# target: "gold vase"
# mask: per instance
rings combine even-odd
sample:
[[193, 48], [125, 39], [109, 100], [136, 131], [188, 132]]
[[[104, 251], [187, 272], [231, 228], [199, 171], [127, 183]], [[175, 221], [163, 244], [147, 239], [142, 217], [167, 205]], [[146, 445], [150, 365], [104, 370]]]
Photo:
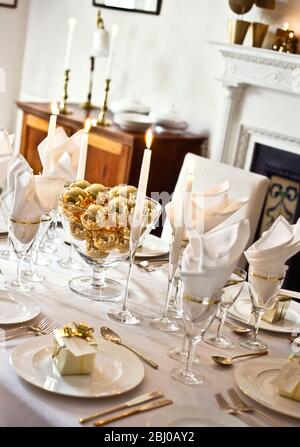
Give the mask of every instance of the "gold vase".
[[245, 39], [248, 30], [251, 24], [252, 23], [247, 21], [234, 19], [229, 19], [228, 22], [228, 34], [229, 42], [233, 44], [238, 44], [242, 45]]
[[261, 48], [262, 46], [268, 31], [269, 27], [269, 25], [262, 23], [258, 22], [254, 22], [253, 24], [252, 22], [252, 46], [254, 47]]

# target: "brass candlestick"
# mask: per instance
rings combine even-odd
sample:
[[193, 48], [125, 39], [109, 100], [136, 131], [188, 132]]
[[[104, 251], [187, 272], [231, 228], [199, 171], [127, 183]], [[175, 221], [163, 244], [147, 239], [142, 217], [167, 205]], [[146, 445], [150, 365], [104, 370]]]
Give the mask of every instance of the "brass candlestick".
[[95, 63], [95, 57], [93, 56], [91, 56], [90, 61], [91, 62], [90, 67], [90, 73], [89, 90], [86, 102], [82, 105], [82, 108], [86, 110], [90, 110], [94, 108], [93, 104], [92, 106], [92, 101], [93, 83], [94, 79]]
[[71, 111], [70, 113], [67, 107], [68, 93], [68, 89], [70, 77], [70, 69], [66, 69], [64, 75], [64, 88], [62, 96], [62, 99], [59, 107], [61, 115], [62, 114], [66, 114], [65, 115], [73, 113]]
[[106, 116], [108, 109], [108, 99], [110, 88], [111, 79], [106, 79], [105, 84], [105, 88], [103, 101], [98, 118], [97, 123], [99, 125], [103, 127], [106, 127], [111, 125], [112, 123]]

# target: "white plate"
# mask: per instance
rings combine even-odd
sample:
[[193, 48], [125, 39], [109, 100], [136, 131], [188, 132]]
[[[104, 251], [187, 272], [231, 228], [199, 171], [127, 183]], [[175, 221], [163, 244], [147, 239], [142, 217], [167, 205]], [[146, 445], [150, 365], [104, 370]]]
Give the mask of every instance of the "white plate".
[[105, 397], [119, 395], [128, 391], [140, 384], [144, 377], [144, 366], [136, 356], [126, 349], [109, 342], [99, 340], [95, 371], [91, 375], [81, 376], [61, 376], [53, 363], [51, 358], [52, 348], [52, 336], [47, 336], [43, 337], [38, 337], [18, 346], [12, 351], [11, 358], [11, 364], [19, 376], [28, 382], [47, 391], [63, 395], [86, 398], [92, 398]]
[[[291, 302], [285, 319], [276, 323], [271, 324], [263, 320], [261, 322], [260, 329], [273, 332], [282, 333], [300, 333], [300, 304], [296, 302]], [[241, 322], [248, 323], [249, 319], [251, 315], [251, 300], [248, 292], [248, 288], [245, 288], [239, 298], [229, 311], [229, 315], [235, 319]], [[293, 297], [300, 296], [300, 294], [293, 293], [292, 292]], [[287, 292], [283, 290], [282, 293]]]
[[167, 254], [169, 251], [169, 246], [168, 242], [154, 235], [150, 235], [152, 234], [146, 236], [144, 241], [141, 247], [138, 248], [136, 256], [145, 258], [161, 256]]
[[25, 295], [19, 293], [6, 291], [4, 290], [0, 292], [0, 325], [9, 325], [23, 323], [27, 322], [35, 318], [40, 312], [40, 308], [37, 302], [31, 298]]
[[213, 408], [205, 405], [195, 407], [187, 406], [177, 406], [170, 406], [163, 410], [153, 413], [150, 420], [150, 426], [155, 427], [230, 427], [247, 427], [247, 425], [237, 418], [226, 414], [219, 411], [217, 407]]
[[253, 360], [238, 367], [235, 373], [235, 377], [238, 387], [248, 396], [252, 399], [268, 408], [280, 413], [300, 419], [300, 403], [278, 395], [277, 388], [272, 382], [279, 372], [281, 368], [287, 361], [287, 359], [277, 358], [267, 358], [265, 359]]

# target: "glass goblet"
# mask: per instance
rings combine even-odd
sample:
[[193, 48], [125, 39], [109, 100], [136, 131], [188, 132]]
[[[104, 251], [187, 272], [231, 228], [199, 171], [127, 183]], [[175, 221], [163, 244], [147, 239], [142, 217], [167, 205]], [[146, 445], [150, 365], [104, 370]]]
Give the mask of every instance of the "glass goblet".
[[199, 373], [193, 370], [194, 356], [196, 347], [201, 340], [207, 328], [210, 324], [216, 313], [221, 299], [222, 291], [216, 291], [211, 297], [191, 296], [184, 293], [183, 300], [183, 310], [184, 308], [183, 318], [185, 333], [188, 340], [188, 356], [186, 364], [181, 367], [171, 371], [171, 377], [177, 381], [189, 385], [197, 385], [203, 383], [204, 379]]
[[40, 282], [44, 281], [45, 277], [43, 274], [36, 269], [38, 256], [39, 254], [39, 249], [40, 245], [44, 238], [48, 230], [50, 224], [52, 220], [49, 214], [41, 217], [40, 225], [38, 233], [36, 238], [32, 246], [30, 254], [30, 268], [23, 272], [23, 278], [28, 281], [33, 282]]
[[225, 349], [233, 346], [233, 342], [226, 336], [226, 338], [223, 334], [224, 326], [227, 316], [228, 311], [232, 305], [236, 302], [242, 291], [247, 277], [247, 273], [241, 268], [237, 268], [232, 274], [229, 280], [223, 289], [222, 299], [219, 305], [217, 314], [217, 318], [219, 322], [216, 335], [210, 335], [208, 334], [204, 336], [204, 341], [214, 346]]
[[24, 293], [29, 292], [32, 288], [32, 286], [22, 281], [22, 267], [25, 256], [28, 254], [33, 245], [38, 233], [40, 224], [40, 220], [33, 222], [28, 222], [14, 219], [10, 217], [9, 222], [9, 238], [14, 252], [17, 258], [17, 278], [14, 280], [5, 282], [5, 287], [10, 290], [16, 290]]
[[254, 351], [266, 350], [269, 347], [264, 343], [257, 339], [261, 320], [263, 313], [272, 308], [276, 302], [278, 294], [284, 280], [287, 269], [287, 267], [280, 272], [273, 273], [269, 272], [257, 271], [256, 269], [250, 268], [249, 273], [249, 288], [252, 306], [252, 313], [254, 316], [255, 322], [252, 336], [248, 339], [240, 342], [241, 346]]

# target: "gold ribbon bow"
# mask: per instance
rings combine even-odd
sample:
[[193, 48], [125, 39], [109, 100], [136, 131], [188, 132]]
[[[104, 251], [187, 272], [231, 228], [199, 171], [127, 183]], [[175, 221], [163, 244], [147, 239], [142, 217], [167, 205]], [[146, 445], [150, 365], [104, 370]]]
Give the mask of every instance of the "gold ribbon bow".
[[[93, 335], [94, 331], [94, 328], [89, 327], [87, 324], [83, 323], [77, 323], [73, 322], [74, 327], [67, 325], [66, 325], [61, 329], [58, 330], [58, 336], [63, 339], [64, 338], [71, 338], [76, 337], [84, 340], [88, 343], [92, 345], [96, 346], [97, 344], [96, 340]], [[60, 352], [63, 347], [64, 346], [60, 346], [57, 352], [53, 353], [52, 358], [55, 358]]]

